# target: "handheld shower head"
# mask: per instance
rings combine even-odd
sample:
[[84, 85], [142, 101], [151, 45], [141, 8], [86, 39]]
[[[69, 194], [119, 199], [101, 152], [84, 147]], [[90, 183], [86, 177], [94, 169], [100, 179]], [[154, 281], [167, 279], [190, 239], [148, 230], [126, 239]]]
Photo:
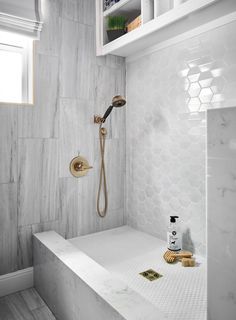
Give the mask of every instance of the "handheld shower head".
[[119, 95], [118, 96], [114, 96], [112, 100], [112, 106], [115, 107], [123, 107], [126, 103], [126, 102], [125, 98]]
[[114, 96], [112, 100], [112, 105], [109, 106], [104, 115], [102, 118], [103, 120], [104, 123], [106, 119], [110, 114], [114, 106], [115, 107], [123, 107], [126, 103], [126, 102], [125, 98], [119, 95], [115, 96]]

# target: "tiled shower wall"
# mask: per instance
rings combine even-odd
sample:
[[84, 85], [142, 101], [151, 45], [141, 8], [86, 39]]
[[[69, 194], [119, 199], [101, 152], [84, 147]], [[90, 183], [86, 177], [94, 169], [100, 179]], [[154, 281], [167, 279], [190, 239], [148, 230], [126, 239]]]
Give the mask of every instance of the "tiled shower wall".
[[[183, 236], [184, 247], [205, 254], [206, 212], [206, 168], [205, 158], [206, 142], [206, 131], [205, 110], [219, 108], [236, 105], [236, 54], [235, 35], [236, 23], [232, 23], [201, 35], [145, 56], [135, 61], [131, 61], [127, 66], [127, 96], [128, 100], [127, 117], [127, 159], [126, 188], [127, 192], [126, 205], [126, 218], [128, 224], [155, 235], [165, 240], [170, 215], [179, 215]], [[208, 213], [214, 215], [214, 211]]]
[[[115, 110], [105, 125], [108, 129], [107, 154], [108, 187], [110, 195], [109, 210], [106, 219], [97, 218], [96, 209], [96, 194], [98, 179], [99, 156], [98, 127], [93, 124], [93, 113], [103, 113], [108, 106], [114, 94], [125, 94], [125, 67], [123, 59], [112, 56], [104, 58], [95, 58], [95, 6], [93, 0], [43, 0], [42, 4], [44, 24], [41, 39], [35, 46], [35, 106], [0, 106], [0, 179], [0, 275], [31, 266], [32, 262], [31, 235], [35, 232], [52, 229], [67, 237], [71, 237], [123, 225], [124, 199], [123, 194], [125, 162], [125, 109]], [[87, 176], [80, 179], [73, 178], [68, 171], [70, 160], [79, 153], [87, 158], [93, 167]]]

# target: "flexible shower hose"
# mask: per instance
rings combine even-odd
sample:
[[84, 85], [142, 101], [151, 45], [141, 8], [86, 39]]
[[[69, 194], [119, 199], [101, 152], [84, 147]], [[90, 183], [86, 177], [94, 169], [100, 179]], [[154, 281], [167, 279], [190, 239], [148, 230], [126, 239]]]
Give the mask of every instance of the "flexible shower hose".
[[[99, 185], [97, 197], [97, 212], [100, 217], [105, 217], [106, 215], [108, 203], [107, 185], [106, 180], [105, 162], [104, 158], [105, 152], [105, 145], [106, 133], [107, 133], [106, 129], [102, 127], [102, 122], [99, 127], [99, 135], [100, 147], [101, 161], [100, 170]], [[101, 193], [102, 189], [103, 189], [104, 195], [104, 208], [102, 209], [101, 210], [100, 205]]]

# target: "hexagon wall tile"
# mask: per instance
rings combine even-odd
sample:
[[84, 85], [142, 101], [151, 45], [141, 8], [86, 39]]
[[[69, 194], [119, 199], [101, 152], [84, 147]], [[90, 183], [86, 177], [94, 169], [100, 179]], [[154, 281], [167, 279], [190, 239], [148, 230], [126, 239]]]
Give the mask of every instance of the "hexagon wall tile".
[[179, 215], [181, 219], [181, 225], [184, 235], [184, 247], [194, 247], [196, 252], [205, 253], [205, 150], [206, 124], [205, 113], [207, 109], [227, 107], [236, 105], [236, 53], [235, 37], [236, 23], [234, 22], [214, 30], [143, 57], [127, 64], [127, 79], [128, 105], [126, 109], [127, 115], [127, 129], [126, 206], [126, 220], [130, 225], [155, 235], [165, 240], [170, 215], [175, 214]]

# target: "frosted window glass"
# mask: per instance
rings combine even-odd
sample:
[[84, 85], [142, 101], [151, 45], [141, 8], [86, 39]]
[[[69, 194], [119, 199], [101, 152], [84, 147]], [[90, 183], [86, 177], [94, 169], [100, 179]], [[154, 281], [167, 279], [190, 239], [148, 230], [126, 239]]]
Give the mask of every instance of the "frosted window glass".
[[20, 52], [9, 51], [5, 50], [0, 50], [0, 102], [9, 102], [18, 103], [22, 101], [22, 80], [23, 58]]

